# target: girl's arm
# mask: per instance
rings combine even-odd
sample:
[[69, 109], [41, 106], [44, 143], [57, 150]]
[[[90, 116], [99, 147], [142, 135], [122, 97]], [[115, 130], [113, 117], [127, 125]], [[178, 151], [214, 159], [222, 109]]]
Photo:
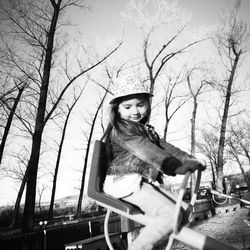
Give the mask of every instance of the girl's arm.
[[193, 157], [189, 154], [187, 152], [183, 151], [182, 150], [167, 142], [163, 139], [160, 139], [160, 144], [164, 149], [166, 151], [172, 156], [174, 157], [183, 163], [188, 159], [193, 159]]
[[182, 165], [177, 167], [178, 168], [173, 167], [171, 170], [171, 167], [167, 169], [164, 171], [164, 167], [163, 170], [164, 172], [173, 172], [176, 174], [184, 174], [189, 171], [193, 172], [194, 171], [198, 169], [202, 170], [203, 172], [206, 168], [206, 166], [205, 162], [197, 159], [184, 151], [183, 151], [178, 148], [167, 142], [163, 139], [160, 139], [160, 143], [161, 145], [166, 151], [171, 152], [171, 155], [181, 161]]
[[119, 134], [120, 133], [115, 132], [113, 138], [118, 144], [136, 156], [143, 161], [149, 164], [158, 170], [168, 175], [174, 176], [177, 174], [184, 174], [188, 171], [194, 172], [197, 169], [205, 170], [205, 166], [201, 162], [197, 160], [187, 153], [172, 145], [162, 140], [161, 145], [163, 149], [159, 147], [150, 140], [147, 136], [139, 135], [132, 135], [123, 139]]
[[181, 161], [177, 159], [170, 153], [166, 150], [159, 147], [155, 144], [145, 135], [136, 135], [126, 136], [126, 138], [125, 139], [123, 135], [122, 137], [117, 131], [114, 131], [113, 134], [112, 139], [118, 144], [122, 147], [124, 148], [143, 161], [149, 164], [154, 167], [158, 170], [162, 172], [163, 172], [163, 169], [167, 169], [170, 167], [173, 169], [177, 168], [177, 167], [182, 165]]

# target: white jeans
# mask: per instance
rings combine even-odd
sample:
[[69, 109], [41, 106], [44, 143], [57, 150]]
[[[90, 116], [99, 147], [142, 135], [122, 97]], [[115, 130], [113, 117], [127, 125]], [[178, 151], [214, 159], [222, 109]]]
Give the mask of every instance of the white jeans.
[[140, 190], [127, 197], [122, 199], [126, 201], [139, 207], [147, 216], [154, 217], [153, 221], [142, 229], [138, 237], [134, 240], [128, 250], [149, 250], [153, 249], [154, 245], [168, 236], [172, 231], [173, 224], [174, 202], [168, 199], [164, 193], [156, 189], [150, 184], [146, 182], [143, 182]]

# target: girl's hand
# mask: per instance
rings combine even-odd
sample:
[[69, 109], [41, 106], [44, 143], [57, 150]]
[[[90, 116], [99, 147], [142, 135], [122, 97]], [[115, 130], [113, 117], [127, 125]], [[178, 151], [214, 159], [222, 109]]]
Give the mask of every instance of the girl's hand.
[[193, 158], [195, 159], [188, 159], [181, 165], [183, 166], [178, 167], [175, 171], [176, 174], [184, 175], [189, 171], [193, 173], [194, 171], [199, 170], [203, 171], [207, 168], [206, 167], [205, 163], [200, 160]]

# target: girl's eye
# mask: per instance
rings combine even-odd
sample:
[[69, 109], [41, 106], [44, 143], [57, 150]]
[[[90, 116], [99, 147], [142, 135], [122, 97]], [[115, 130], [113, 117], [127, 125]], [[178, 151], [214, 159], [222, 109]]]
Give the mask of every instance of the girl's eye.
[[140, 103], [139, 102], [138, 107], [143, 107], [144, 105], [144, 103]]

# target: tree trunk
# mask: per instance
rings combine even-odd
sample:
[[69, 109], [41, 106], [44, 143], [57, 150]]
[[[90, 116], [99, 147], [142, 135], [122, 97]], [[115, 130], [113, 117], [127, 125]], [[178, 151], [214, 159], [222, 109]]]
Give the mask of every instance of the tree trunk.
[[36, 184], [38, 167], [40, 152], [41, 145], [42, 131], [36, 131], [33, 136], [32, 139], [32, 150], [30, 158], [28, 163], [27, 170], [27, 179], [26, 194], [24, 210], [23, 216], [22, 227], [22, 232], [24, 233], [32, 231], [33, 229], [35, 206], [36, 188]]
[[[193, 95], [193, 107], [191, 123], [191, 155], [194, 156], [195, 156], [195, 151], [196, 139], [195, 135], [196, 125], [196, 117], [198, 105], [197, 100], [197, 96], [195, 95]], [[191, 176], [191, 186], [190, 184], [191, 189], [191, 193], [192, 195], [195, 189], [196, 177], [196, 173], [193, 173]]]
[[195, 95], [193, 98], [194, 103], [193, 101], [193, 109], [191, 123], [191, 155], [194, 156], [195, 156], [195, 152], [196, 138], [195, 134], [196, 126], [196, 117], [198, 105], [197, 101], [197, 97]]
[[[245, 171], [240, 160], [237, 149], [231, 141], [230, 144], [230, 145], [232, 149], [232, 153], [236, 160], [238, 164], [241, 171], [243, 177], [247, 185], [248, 189], [249, 192], [250, 190], [250, 179], [248, 174], [249, 173]], [[244, 147], [241, 148], [244, 150], [245, 154], [249, 161], [250, 163], [250, 158], [248, 152]]]
[[71, 111], [71, 109], [69, 109], [64, 125], [61, 139], [58, 151], [57, 158], [54, 175], [53, 178], [53, 183], [51, 197], [49, 211], [48, 216], [48, 220], [52, 219], [53, 217], [53, 211], [55, 196], [57, 180], [58, 172], [60, 163], [61, 155], [62, 150], [65, 137], [66, 131], [67, 126], [69, 118]]
[[[246, 182], [248, 189], [249, 193], [250, 191], [250, 172], [246, 172], [244, 178]], [[250, 157], [248, 152], [245, 152], [249, 162], [249, 166], [250, 164]]]
[[48, 216], [48, 220], [52, 219], [53, 217], [53, 211], [55, 196], [57, 180], [58, 172], [60, 163], [61, 155], [62, 150], [65, 137], [67, 127], [70, 115], [75, 105], [79, 99], [82, 93], [82, 90], [80, 94], [75, 100], [71, 106], [71, 107], [68, 108], [68, 111], [64, 125], [62, 133], [62, 135], [58, 151], [57, 159], [55, 169], [53, 181], [53, 185], [52, 190], [50, 204]]
[[236, 159], [241, 171], [243, 177], [247, 185], [248, 190], [250, 193], [250, 174], [249, 176], [248, 172], [245, 171], [237, 155], [236, 158]]
[[21, 200], [25, 186], [26, 182], [27, 170], [26, 168], [25, 174], [22, 180], [18, 193], [14, 208], [13, 214], [10, 227], [13, 228], [15, 228], [17, 226], [17, 222], [20, 206]]
[[214, 189], [216, 184], [216, 179], [215, 172], [212, 160], [210, 160], [211, 169], [212, 175], [213, 184], [212, 188]]
[[245, 181], [247, 185], [248, 191], [249, 193], [250, 191], [250, 172], [246, 172], [244, 176]]
[[13, 119], [17, 106], [22, 94], [25, 87], [25, 85], [23, 85], [23, 86], [19, 88], [19, 91], [15, 99], [14, 98], [14, 103], [11, 109], [10, 108], [10, 113], [8, 117], [8, 118], [4, 131], [2, 138], [2, 140], [0, 146], [0, 165], [1, 165], [4, 149], [7, 139], [11, 125]]
[[219, 145], [218, 150], [217, 163], [218, 161], [217, 170], [217, 189], [219, 192], [223, 192], [223, 185], [222, 181], [223, 177], [224, 154], [225, 141], [226, 135], [227, 122], [228, 118], [228, 114], [230, 106], [230, 102], [232, 91], [232, 87], [236, 70], [241, 52], [240, 52], [235, 55], [235, 57], [229, 79], [228, 80], [228, 84], [227, 84], [225, 101], [223, 114], [220, 132]]
[[27, 185], [25, 203], [23, 216], [22, 227], [22, 232], [24, 233], [32, 231], [34, 226], [35, 199], [36, 195], [36, 187], [38, 167], [40, 154], [42, 135], [45, 124], [44, 122], [46, 107], [47, 96], [49, 84], [51, 67], [53, 50], [54, 39], [56, 27], [58, 19], [60, 8], [61, 0], [59, 0], [57, 4], [53, 3], [54, 10], [49, 31], [47, 36], [47, 45], [44, 66], [43, 72], [42, 83], [40, 90], [40, 97], [38, 105], [38, 108], [35, 125], [35, 131], [32, 138], [32, 146], [30, 158], [27, 168]]
[[222, 192], [224, 190], [223, 185], [223, 176], [224, 176], [222, 171], [224, 170], [220, 168], [217, 168], [217, 174], [216, 185], [216, 189], [220, 192]]
[[82, 202], [84, 189], [85, 179], [87, 167], [89, 152], [91, 142], [94, 129], [95, 124], [99, 111], [101, 108], [106, 97], [107, 93], [107, 91], [106, 91], [97, 109], [93, 119], [89, 136], [87, 144], [87, 146], [84, 163], [83, 172], [82, 176], [81, 185], [78, 202], [77, 208], [77, 212], [76, 216], [79, 217], [80, 217], [81, 213]]
[[168, 106], [167, 97], [165, 100], [165, 116], [166, 122], [164, 127], [164, 131], [163, 138], [165, 140], [167, 140], [167, 136], [169, 123], [168, 110]]

